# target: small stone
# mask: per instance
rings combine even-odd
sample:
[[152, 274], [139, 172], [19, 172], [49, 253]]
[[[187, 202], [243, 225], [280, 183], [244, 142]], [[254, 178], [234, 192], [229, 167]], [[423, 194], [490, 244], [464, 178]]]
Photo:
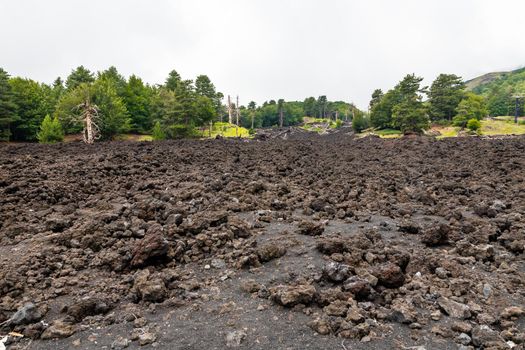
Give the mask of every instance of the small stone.
[[276, 243], [270, 242], [272, 243], [268, 243], [264, 244], [257, 249], [257, 254], [261, 262], [267, 262], [281, 257], [285, 255], [287, 251], [285, 247], [281, 244], [281, 245]]
[[440, 226], [433, 226], [425, 230], [421, 238], [421, 242], [427, 246], [430, 247], [441, 245], [447, 243], [450, 230], [450, 226], [443, 224], [438, 225]]
[[313, 222], [304, 220], [299, 223], [298, 228], [298, 233], [304, 235], [313, 236], [317, 236], [321, 235], [324, 231], [325, 229], [323, 225], [321, 224], [316, 224]]
[[347, 312], [346, 316], [346, 320], [356, 324], [363, 322], [365, 320], [364, 316], [360, 313], [360, 309], [356, 307], [350, 307]]
[[348, 278], [350, 274], [350, 267], [347, 265], [335, 262], [331, 262], [323, 267], [323, 275], [329, 280], [335, 282], [341, 282]]
[[139, 344], [141, 346], [151, 344], [156, 341], [157, 337], [156, 334], [155, 334], [151, 332], [145, 332], [141, 334], [140, 334], [138, 338]]
[[455, 341], [460, 344], [465, 345], [467, 345], [471, 343], [471, 337], [468, 335], [464, 333], [462, 333], [457, 337], [456, 337]]
[[341, 300], [337, 300], [324, 307], [323, 311], [328, 315], [331, 316], [339, 316], [343, 317], [346, 316], [348, 307], [348, 303], [344, 301]]
[[439, 268], [436, 268], [435, 273], [439, 278], [443, 279], [447, 279], [448, 277], [448, 271], [445, 269], [441, 267], [437, 267]]
[[235, 330], [237, 331], [228, 332], [226, 336], [226, 346], [230, 348], [232, 348], [239, 347], [245, 338], [247, 334], [244, 330]]
[[438, 310], [435, 311], [430, 314], [431, 319], [435, 321], [439, 321], [441, 318], [441, 312]]
[[509, 319], [513, 317], [519, 317], [524, 315], [525, 313], [525, 312], [521, 307], [515, 306], [505, 308], [501, 313], [500, 316], [503, 319]]
[[452, 324], [451, 329], [456, 332], [470, 334], [472, 330], [472, 325], [466, 322], [461, 321], [457, 321], [453, 323]]
[[211, 262], [211, 267], [215, 268], [216, 269], [222, 269], [226, 267], [226, 264], [224, 260], [222, 259], [212, 259]]
[[270, 289], [271, 297], [274, 301], [283, 306], [291, 307], [301, 303], [306, 305], [312, 302], [315, 295], [316, 291], [314, 286], [307, 284], [302, 285], [292, 286], [278, 286]]
[[41, 336], [41, 339], [49, 339], [62, 338], [66, 338], [70, 336], [75, 333], [75, 328], [71, 325], [65, 323], [61, 320], [56, 320], [46, 329], [44, 331]]
[[331, 330], [329, 322], [327, 320], [318, 318], [308, 323], [308, 326], [312, 329], [317, 333], [323, 335], [327, 335], [331, 333]]
[[208, 270], [212, 267], [208, 264], [206, 264], [204, 267], [205, 270]]
[[439, 306], [441, 307], [446, 314], [452, 317], [460, 319], [467, 319], [471, 317], [470, 309], [467, 305], [463, 304], [457, 302], [444, 297], [440, 297], [437, 301]]
[[501, 344], [499, 345], [505, 344], [498, 332], [486, 325], [480, 325], [482, 326], [477, 326], [473, 328], [472, 333], [472, 342], [474, 346], [479, 347], [485, 346], [489, 344]]
[[382, 285], [388, 288], [396, 288], [401, 287], [404, 283], [405, 277], [399, 266], [392, 263], [385, 263], [375, 270], [374, 274], [378, 279], [378, 284]]
[[41, 319], [42, 316], [36, 307], [34, 303], [26, 303], [25, 305], [15, 312], [11, 318], [7, 322], [7, 326], [14, 326], [33, 323]]
[[371, 291], [371, 287], [370, 282], [366, 280], [357, 276], [352, 276], [346, 280], [343, 286], [343, 290], [348, 291], [354, 294], [355, 298], [359, 300], [366, 299], [370, 295]]
[[113, 341], [111, 345], [111, 349], [120, 350], [128, 347], [131, 342], [130, 340], [120, 336], [115, 340]]
[[492, 292], [492, 286], [489, 284], [484, 284], [483, 287], [483, 294], [485, 299], [487, 299], [491, 296]]

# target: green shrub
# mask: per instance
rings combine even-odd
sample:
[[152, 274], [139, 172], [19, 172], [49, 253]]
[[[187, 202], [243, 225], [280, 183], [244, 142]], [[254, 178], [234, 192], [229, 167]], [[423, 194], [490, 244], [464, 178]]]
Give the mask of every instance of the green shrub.
[[370, 127], [370, 122], [368, 118], [360, 113], [353, 118], [352, 125], [353, 130], [357, 133], [359, 133], [366, 129]]
[[335, 123], [335, 128], [340, 128], [343, 124], [342, 120], [338, 119]]
[[481, 125], [480, 121], [474, 118], [468, 120], [467, 124], [467, 128], [472, 131], [476, 131], [481, 128]]
[[256, 132], [255, 129], [251, 128], [249, 130], [249, 135], [255, 135]]
[[40, 127], [40, 131], [37, 134], [38, 141], [41, 143], [54, 143], [63, 141], [64, 137], [64, 133], [61, 125], [57, 117], [52, 118], [48, 115], [46, 115]]
[[433, 121], [432, 124], [439, 126], [444, 126], [442, 127], [451, 126], [453, 121], [445, 119], [441, 119], [439, 120]]
[[152, 130], [152, 139], [156, 141], [161, 140], [165, 140], [166, 138], [166, 134], [162, 128], [160, 123], [161, 122], [157, 121], [154, 126]]
[[463, 115], [458, 115], [453, 118], [453, 124], [454, 126], [464, 128], [469, 120], [467, 116]]
[[193, 126], [180, 124], [173, 124], [175, 125], [171, 125], [168, 129], [167, 135], [172, 139], [178, 139], [194, 137], [196, 136], [194, 127]]

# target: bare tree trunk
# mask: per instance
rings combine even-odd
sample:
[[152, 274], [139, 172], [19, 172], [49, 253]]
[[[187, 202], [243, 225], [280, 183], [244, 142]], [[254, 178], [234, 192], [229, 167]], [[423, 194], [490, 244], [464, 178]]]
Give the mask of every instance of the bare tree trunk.
[[253, 131], [254, 127], [254, 118], [255, 112], [253, 111], [251, 111], [251, 128]]
[[82, 110], [81, 116], [84, 123], [83, 137], [83, 141], [88, 144], [93, 144], [95, 140], [100, 137], [100, 130], [98, 126], [95, 121], [98, 117], [98, 107], [91, 103], [89, 96], [87, 96], [85, 101], [76, 108]]
[[233, 123], [232, 114], [231, 99], [229, 94], [228, 97], [228, 121], [231, 125]]
[[236, 105], [236, 137], [239, 137], [239, 116], [240, 112], [239, 107], [239, 97], [237, 94]]
[[279, 111], [279, 118], [280, 128], [284, 127], [283, 126], [283, 110], [282, 105]]
[[337, 110], [335, 115], [336, 121], [336, 123], [339, 119], [339, 111]]

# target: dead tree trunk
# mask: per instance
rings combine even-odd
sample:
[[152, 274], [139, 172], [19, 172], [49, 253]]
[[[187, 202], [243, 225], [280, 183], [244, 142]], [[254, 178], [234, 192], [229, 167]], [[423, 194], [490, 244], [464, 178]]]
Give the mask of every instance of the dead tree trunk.
[[279, 120], [280, 128], [284, 127], [283, 126], [283, 109], [281, 105], [279, 112]]
[[239, 137], [239, 116], [240, 112], [239, 107], [239, 96], [237, 96], [236, 103], [236, 137]]
[[99, 116], [98, 112], [99, 110], [97, 106], [91, 103], [88, 95], [84, 102], [77, 106], [77, 110], [78, 109], [82, 111], [81, 116], [84, 126], [83, 133], [83, 141], [88, 144], [93, 144], [96, 139], [100, 138], [100, 129], [97, 124]]
[[232, 108], [230, 95], [228, 95], [228, 120], [229, 124], [233, 124], [232, 112]]

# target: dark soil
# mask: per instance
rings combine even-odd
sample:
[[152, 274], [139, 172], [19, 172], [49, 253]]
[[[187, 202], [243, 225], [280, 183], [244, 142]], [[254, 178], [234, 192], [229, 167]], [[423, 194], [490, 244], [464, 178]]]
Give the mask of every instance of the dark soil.
[[8, 349], [113, 349], [148, 347], [163, 349], [432, 349], [524, 349], [525, 337], [525, 137], [496, 139], [460, 138], [439, 141], [421, 137], [385, 140], [374, 138], [356, 139], [344, 133], [322, 136], [301, 133], [286, 140], [256, 141], [221, 140], [144, 143], [102, 143], [91, 146], [75, 143], [56, 145], [0, 145], [0, 339], [12, 331], [6, 343]]

